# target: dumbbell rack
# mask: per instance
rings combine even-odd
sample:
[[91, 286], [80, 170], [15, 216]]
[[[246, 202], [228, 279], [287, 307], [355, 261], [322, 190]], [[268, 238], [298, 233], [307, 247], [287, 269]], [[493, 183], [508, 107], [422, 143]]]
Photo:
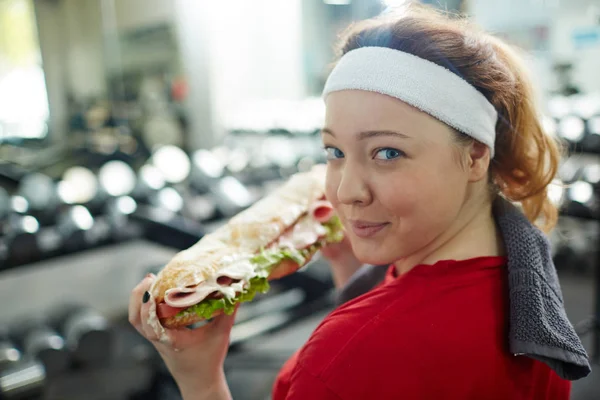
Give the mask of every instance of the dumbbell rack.
[[[600, 249], [600, 238], [598, 238], [598, 245], [596, 249], [596, 256], [597, 256], [594, 274], [594, 315], [590, 324], [593, 335], [592, 362], [600, 365]], [[597, 223], [600, 224], [600, 218], [596, 218]], [[596, 189], [598, 195], [600, 195], [600, 190]]]
[[[591, 359], [594, 364], [600, 365], [600, 238], [599, 236], [596, 251], [597, 260], [596, 258], [593, 283], [594, 287], [593, 291], [594, 295], [594, 301], [593, 305], [594, 309], [594, 313], [592, 317], [579, 323], [578, 326], [577, 332], [580, 337], [592, 332], [593, 337], [592, 342], [592, 350]], [[562, 215], [596, 221], [600, 225], [600, 218], [591, 218], [587, 216], [575, 215], [567, 213], [563, 213]]]
[[[577, 332], [579, 336], [583, 336], [589, 333], [593, 334], [592, 343], [592, 347], [591, 362], [600, 366], [600, 235], [597, 239], [596, 254], [596, 259], [594, 267], [593, 289], [594, 297], [593, 305], [594, 309], [592, 317], [578, 324], [579, 328]], [[585, 213], [573, 212], [569, 210], [560, 210], [560, 215], [577, 218], [583, 220], [594, 221], [600, 226], [600, 216], [589, 213]], [[582, 148], [575, 144], [569, 142], [569, 153], [568, 157], [574, 155], [585, 154], [600, 157], [600, 151], [596, 149], [591, 149], [586, 147]], [[594, 190], [596, 198], [600, 198], [600, 185], [596, 185]]]

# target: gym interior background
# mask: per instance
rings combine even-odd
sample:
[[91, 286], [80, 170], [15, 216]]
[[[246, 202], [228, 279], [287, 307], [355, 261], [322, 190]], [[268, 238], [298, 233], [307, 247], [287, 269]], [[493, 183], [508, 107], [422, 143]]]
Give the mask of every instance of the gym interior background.
[[[231, 216], [244, 209], [295, 172], [323, 161], [318, 134], [324, 111], [319, 95], [333, 57], [332, 45], [340, 29], [355, 21], [375, 16], [404, 1], [359, 0], [0, 0], [0, 305], [0, 399], [179, 399], [177, 389], [151, 346], [129, 327], [126, 316], [129, 291], [149, 271], [156, 271], [180, 249], [186, 248]], [[600, 4], [595, 0], [439, 0], [433, 5], [470, 14], [479, 24], [525, 49], [542, 105], [548, 133], [561, 137], [569, 151], [550, 194], [561, 209], [560, 223], [551, 238], [568, 314], [600, 370], [600, 272], [599, 268], [600, 208]], [[241, 307], [234, 329], [226, 369], [234, 399], [267, 399], [277, 370], [332, 307], [332, 281], [324, 261], [317, 259], [305, 271], [276, 282], [269, 293]], [[600, 373], [573, 384], [573, 399], [600, 399]]]

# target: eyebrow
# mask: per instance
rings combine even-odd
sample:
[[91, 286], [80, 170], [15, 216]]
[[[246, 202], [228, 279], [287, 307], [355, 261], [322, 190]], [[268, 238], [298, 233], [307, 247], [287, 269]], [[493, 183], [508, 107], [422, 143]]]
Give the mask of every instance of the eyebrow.
[[[405, 139], [410, 139], [410, 136], [400, 132], [388, 130], [374, 130], [372, 131], [363, 131], [358, 134], [358, 140], [364, 140], [369, 138], [378, 137], [397, 137]], [[333, 131], [328, 128], [323, 128], [321, 131], [322, 134], [328, 134], [335, 137]]]

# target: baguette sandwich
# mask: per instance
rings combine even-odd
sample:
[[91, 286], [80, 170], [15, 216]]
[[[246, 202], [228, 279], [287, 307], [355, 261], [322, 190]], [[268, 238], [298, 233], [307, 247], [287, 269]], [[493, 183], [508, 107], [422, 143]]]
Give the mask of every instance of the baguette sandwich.
[[279, 188], [233, 218], [225, 225], [204, 237], [192, 247], [177, 254], [159, 273], [150, 290], [155, 303], [151, 305], [149, 322], [158, 333], [165, 328], [179, 328], [214, 317], [222, 313], [231, 314], [238, 303], [251, 301], [258, 292], [266, 292], [269, 288], [269, 280], [277, 279], [295, 272], [308, 263], [320, 247], [328, 243], [340, 242], [343, 238], [342, 225], [324, 196], [325, 171], [323, 165], [317, 165], [310, 171], [296, 174]]

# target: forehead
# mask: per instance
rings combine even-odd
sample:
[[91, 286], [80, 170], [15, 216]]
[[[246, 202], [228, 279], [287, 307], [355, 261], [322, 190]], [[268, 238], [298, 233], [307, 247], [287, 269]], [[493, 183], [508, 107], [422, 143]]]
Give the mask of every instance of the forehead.
[[430, 115], [398, 99], [389, 96], [374, 92], [358, 90], [344, 90], [328, 94], [325, 102], [326, 108], [325, 126], [335, 132], [358, 132], [370, 130], [398, 130], [408, 135], [424, 131], [450, 131], [448, 126]]

